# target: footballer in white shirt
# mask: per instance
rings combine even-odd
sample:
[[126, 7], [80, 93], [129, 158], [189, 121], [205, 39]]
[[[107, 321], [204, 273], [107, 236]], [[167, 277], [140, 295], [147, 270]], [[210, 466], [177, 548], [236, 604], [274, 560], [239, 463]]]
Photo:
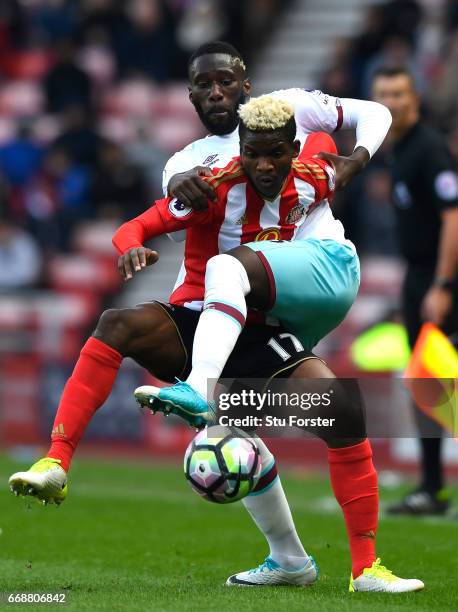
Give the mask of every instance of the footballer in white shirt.
[[[232, 158], [239, 155], [238, 116], [238, 106], [249, 98], [251, 86], [242, 57], [232, 46], [225, 43], [216, 42], [202, 45], [191, 57], [188, 64], [189, 80], [189, 96], [202, 123], [209, 133], [207, 137], [194, 141], [172, 156], [166, 164], [163, 175], [163, 185], [164, 195], [175, 195], [185, 204], [197, 209], [206, 207], [207, 199], [213, 193], [199, 177], [199, 173], [205, 173], [205, 168], [225, 167]], [[353, 153], [350, 157], [334, 156], [332, 161], [337, 167], [340, 181], [337, 187], [343, 186], [354, 176], [360, 172], [382, 143], [391, 124], [391, 114], [385, 106], [375, 102], [344, 98], [340, 99], [317, 90], [309, 91], [300, 87], [273, 92], [268, 95], [284, 100], [294, 107], [297, 130], [297, 139], [304, 145], [309, 134], [316, 132], [334, 133], [341, 129], [356, 129], [356, 140]]]

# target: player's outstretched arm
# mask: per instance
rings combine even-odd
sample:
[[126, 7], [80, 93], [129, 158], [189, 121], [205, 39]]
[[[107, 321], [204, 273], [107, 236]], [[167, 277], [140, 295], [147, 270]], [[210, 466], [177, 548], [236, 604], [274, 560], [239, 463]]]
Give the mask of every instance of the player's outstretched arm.
[[[390, 112], [384, 105], [375, 102], [348, 98], [340, 99], [317, 90], [312, 92], [299, 89], [290, 89], [273, 93], [275, 97], [284, 99], [294, 106], [296, 122], [306, 133], [317, 132], [326, 132], [331, 134], [342, 129], [354, 129], [356, 133], [356, 141], [353, 153], [349, 157], [339, 156], [334, 157], [333, 161], [339, 174], [337, 186], [342, 187], [361, 171], [383, 142], [390, 127], [392, 119]], [[330, 162], [332, 157], [322, 157]]]
[[359, 147], [363, 147], [368, 151], [370, 158], [374, 155], [383, 142], [390, 128], [392, 121], [392, 117], [388, 108], [378, 102], [348, 98], [340, 99], [342, 113], [342, 129], [355, 129], [356, 133], [356, 139], [355, 150]]
[[389, 130], [392, 120], [391, 113], [384, 105], [371, 101], [344, 98], [340, 100], [341, 108], [341, 125], [343, 129], [356, 129], [356, 143], [353, 153], [347, 157], [339, 156], [333, 159], [324, 157], [328, 161], [332, 161], [338, 175], [336, 186], [341, 189], [355, 176], [360, 173], [382, 144]]
[[341, 128], [346, 129], [356, 129], [356, 143], [353, 153], [348, 156], [337, 156], [326, 153], [320, 154], [321, 158], [333, 163], [337, 173], [336, 187], [341, 188], [346, 186], [354, 177], [360, 173], [381, 145], [385, 138], [391, 125], [392, 120], [390, 111], [384, 105], [374, 102], [347, 98], [335, 99], [338, 116], [335, 131]]
[[297, 124], [308, 133], [322, 131], [332, 134], [342, 129], [354, 129], [356, 133], [355, 151], [362, 146], [368, 153], [370, 158], [374, 155], [384, 140], [391, 125], [392, 119], [391, 114], [387, 107], [377, 102], [347, 98], [337, 98], [320, 91], [308, 92], [298, 89], [276, 92], [276, 97], [283, 97], [294, 106]]

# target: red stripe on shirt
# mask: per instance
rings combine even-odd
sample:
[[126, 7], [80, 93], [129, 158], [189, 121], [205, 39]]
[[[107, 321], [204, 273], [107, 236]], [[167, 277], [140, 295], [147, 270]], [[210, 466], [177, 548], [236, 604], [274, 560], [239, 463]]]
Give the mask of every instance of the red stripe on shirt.
[[283, 240], [291, 240], [295, 231], [296, 223], [287, 223], [286, 219], [291, 211], [299, 202], [299, 197], [295, 185], [292, 173], [288, 177], [287, 183], [281, 196], [279, 210], [280, 238]]

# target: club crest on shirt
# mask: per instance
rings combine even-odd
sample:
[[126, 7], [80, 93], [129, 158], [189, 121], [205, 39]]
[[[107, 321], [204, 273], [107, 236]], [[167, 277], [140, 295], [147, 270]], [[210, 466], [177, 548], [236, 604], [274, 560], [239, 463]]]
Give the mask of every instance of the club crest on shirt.
[[298, 203], [291, 209], [286, 218], [286, 223], [289, 224], [294, 224], [301, 219], [305, 211], [305, 208], [303, 204], [299, 203]]
[[212, 165], [218, 160], [219, 154], [212, 154], [214, 155], [209, 155], [202, 163], [202, 165], [206, 166], [210, 166]]
[[280, 232], [279, 228], [271, 227], [272, 228], [267, 228], [260, 231], [255, 238], [254, 241], [259, 241], [276, 240], [280, 239]]
[[176, 198], [173, 198], [169, 203], [168, 207], [171, 214], [176, 218], [183, 218], [187, 216], [192, 212], [192, 208], [184, 204]]

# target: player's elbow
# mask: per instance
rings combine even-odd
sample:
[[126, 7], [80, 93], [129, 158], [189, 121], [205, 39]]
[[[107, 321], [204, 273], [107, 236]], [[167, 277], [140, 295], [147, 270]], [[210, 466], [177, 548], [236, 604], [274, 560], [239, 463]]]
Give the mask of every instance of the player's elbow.
[[390, 127], [392, 122], [392, 115], [389, 109], [384, 105], [378, 102], [373, 102], [377, 109], [377, 113], [380, 117], [380, 119], [387, 127], [387, 131]]

